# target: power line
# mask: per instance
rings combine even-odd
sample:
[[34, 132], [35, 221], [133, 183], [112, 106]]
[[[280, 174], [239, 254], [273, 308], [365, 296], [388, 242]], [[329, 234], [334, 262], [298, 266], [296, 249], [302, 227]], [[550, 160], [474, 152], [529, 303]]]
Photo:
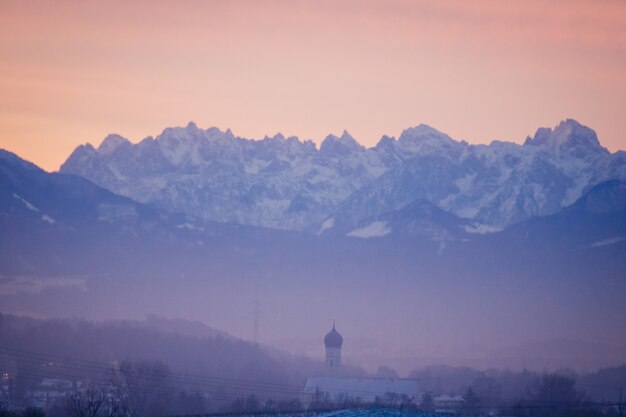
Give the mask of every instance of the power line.
[[[76, 380], [81, 377], [85, 377], [85, 373], [90, 374], [87, 378], [89, 382], [105, 385], [111, 384], [111, 379], [106, 376], [114, 368], [109, 364], [35, 352], [6, 347], [0, 347], [0, 351], [27, 365], [40, 366], [34, 369], [21, 369], [18, 374], [39, 378], [59, 376]], [[299, 385], [275, 383], [270, 383], [259, 381], [245, 381], [228, 378], [211, 377], [203, 375], [192, 375], [169, 371], [167, 376], [168, 381], [183, 385], [206, 389], [214, 393], [209, 397], [213, 400], [230, 400], [241, 399], [250, 392], [267, 395], [292, 395], [302, 393], [303, 387]], [[622, 413], [622, 400], [618, 403], [600, 403], [570, 404], [562, 403], [540, 404], [525, 404], [517, 399], [501, 399], [483, 398], [478, 408], [496, 408], [500, 409], [523, 408], [533, 409], [554, 408], [573, 409], [619, 407]], [[359, 395], [378, 394], [374, 392], [353, 390], [351, 391], [339, 390], [328, 394], [341, 394], [356, 399]], [[166, 394], [172, 394], [172, 390], [168, 387], [155, 389], [155, 393]], [[41, 368], [42, 362], [53, 363], [50, 371]], [[241, 391], [240, 393], [234, 392], [227, 392], [228, 390]]]
[[258, 298], [258, 294], [256, 290], [255, 291], [254, 305], [253, 314], [254, 316], [253, 321], [254, 319], [253, 327], [254, 325], [253, 334], [254, 342], [257, 347], [259, 343], [259, 319]]
[[[84, 360], [74, 359], [62, 356], [2, 347], [0, 347], [0, 352], [3, 351], [15, 355], [21, 359], [26, 360], [31, 362], [39, 360], [49, 362], [49, 361], [56, 362], [63, 361], [68, 363], [63, 366], [69, 366], [79, 370], [102, 371], [108, 371], [112, 369], [112, 364]], [[300, 385], [270, 382], [228, 378], [194, 374], [183, 373], [170, 371], [171, 374], [184, 379], [189, 380], [208, 381], [216, 383], [231, 383], [244, 386], [256, 386], [261, 385], [278, 389], [301, 389]]]
[[[189, 374], [170, 371], [170, 380], [184, 384], [205, 387], [228, 388], [278, 394], [301, 393], [304, 387], [301, 385], [278, 383], [271, 383], [260, 381], [249, 381]], [[65, 376], [75, 378], [81, 375], [72, 374], [71, 370], [77, 373], [86, 372], [106, 373], [111, 371], [112, 366], [105, 363], [81, 360], [77, 360], [59, 356], [0, 347], [0, 351], [9, 351], [21, 360], [33, 365], [39, 365], [43, 361], [47, 362], [51, 360], [56, 361], [62, 360], [67, 363], [56, 363], [57, 369], [61, 368], [65, 370]], [[345, 394], [353, 397], [368, 396], [379, 393], [377, 391], [357, 390], [326, 390], [330, 394]]]

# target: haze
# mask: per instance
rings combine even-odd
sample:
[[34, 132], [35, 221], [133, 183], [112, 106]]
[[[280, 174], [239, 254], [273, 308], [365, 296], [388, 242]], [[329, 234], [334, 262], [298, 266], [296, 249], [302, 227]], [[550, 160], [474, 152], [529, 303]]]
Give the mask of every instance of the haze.
[[626, 4], [621, 0], [524, 1], [476, 0], [244, 0], [30, 1], [0, 0], [0, 416], [118, 416], [155, 417], [260, 413], [358, 416], [507, 415], [535, 417], [614, 416], [622, 412], [626, 362]]

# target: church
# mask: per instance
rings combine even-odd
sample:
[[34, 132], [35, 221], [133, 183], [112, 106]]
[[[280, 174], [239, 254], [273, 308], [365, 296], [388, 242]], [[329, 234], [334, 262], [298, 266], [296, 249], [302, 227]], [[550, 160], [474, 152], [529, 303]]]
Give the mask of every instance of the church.
[[335, 373], [340, 368], [341, 364], [341, 350], [343, 343], [343, 338], [340, 333], [336, 330], [335, 326], [335, 322], [333, 320], [333, 326], [331, 331], [325, 336], [324, 340], [326, 356], [326, 367], [327, 373], [331, 374]]
[[402, 398], [409, 401], [417, 401], [421, 398], [416, 381], [408, 379], [394, 378], [358, 378], [341, 376], [341, 353], [344, 340], [342, 336], [337, 330], [334, 321], [332, 328], [324, 338], [325, 352], [325, 376], [307, 377], [301, 400], [307, 406], [316, 401], [321, 400], [332, 403], [339, 403], [347, 401], [366, 403], [389, 400], [391, 398]]

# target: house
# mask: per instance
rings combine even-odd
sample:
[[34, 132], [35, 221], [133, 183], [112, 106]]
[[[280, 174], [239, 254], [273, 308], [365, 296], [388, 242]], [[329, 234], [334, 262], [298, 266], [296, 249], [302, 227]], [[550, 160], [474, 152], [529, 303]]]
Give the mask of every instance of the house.
[[433, 400], [436, 412], [455, 412], [459, 410], [463, 406], [464, 402], [464, 397], [461, 395], [441, 395], [434, 398]]
[[307, 406], [313, 403], [329, 403], [334, 404], [347, 402], [366, 403], [383, 403], [389, 405], [398, 405], [404, 402], [415, 402], [419, 397], [418, 386], [415, 380], [395, 378], [352, 378], [330, 377], [311, 377], [307, 379], [300, 401]]

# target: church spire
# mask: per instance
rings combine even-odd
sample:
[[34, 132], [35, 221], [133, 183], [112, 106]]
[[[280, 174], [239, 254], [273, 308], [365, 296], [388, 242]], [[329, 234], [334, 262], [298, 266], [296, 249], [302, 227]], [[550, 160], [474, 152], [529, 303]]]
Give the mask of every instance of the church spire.
[[333, 326], [330, 332], [325, 336], [324, 341], [325, 346], [326, 350], [326, 367], [328, 372], [333, 373], [340, 367], [341, 363], [341, 350], [343, 343], [343, 338], [340, 333], [336, 329], [335, 321], [333, 318]]

